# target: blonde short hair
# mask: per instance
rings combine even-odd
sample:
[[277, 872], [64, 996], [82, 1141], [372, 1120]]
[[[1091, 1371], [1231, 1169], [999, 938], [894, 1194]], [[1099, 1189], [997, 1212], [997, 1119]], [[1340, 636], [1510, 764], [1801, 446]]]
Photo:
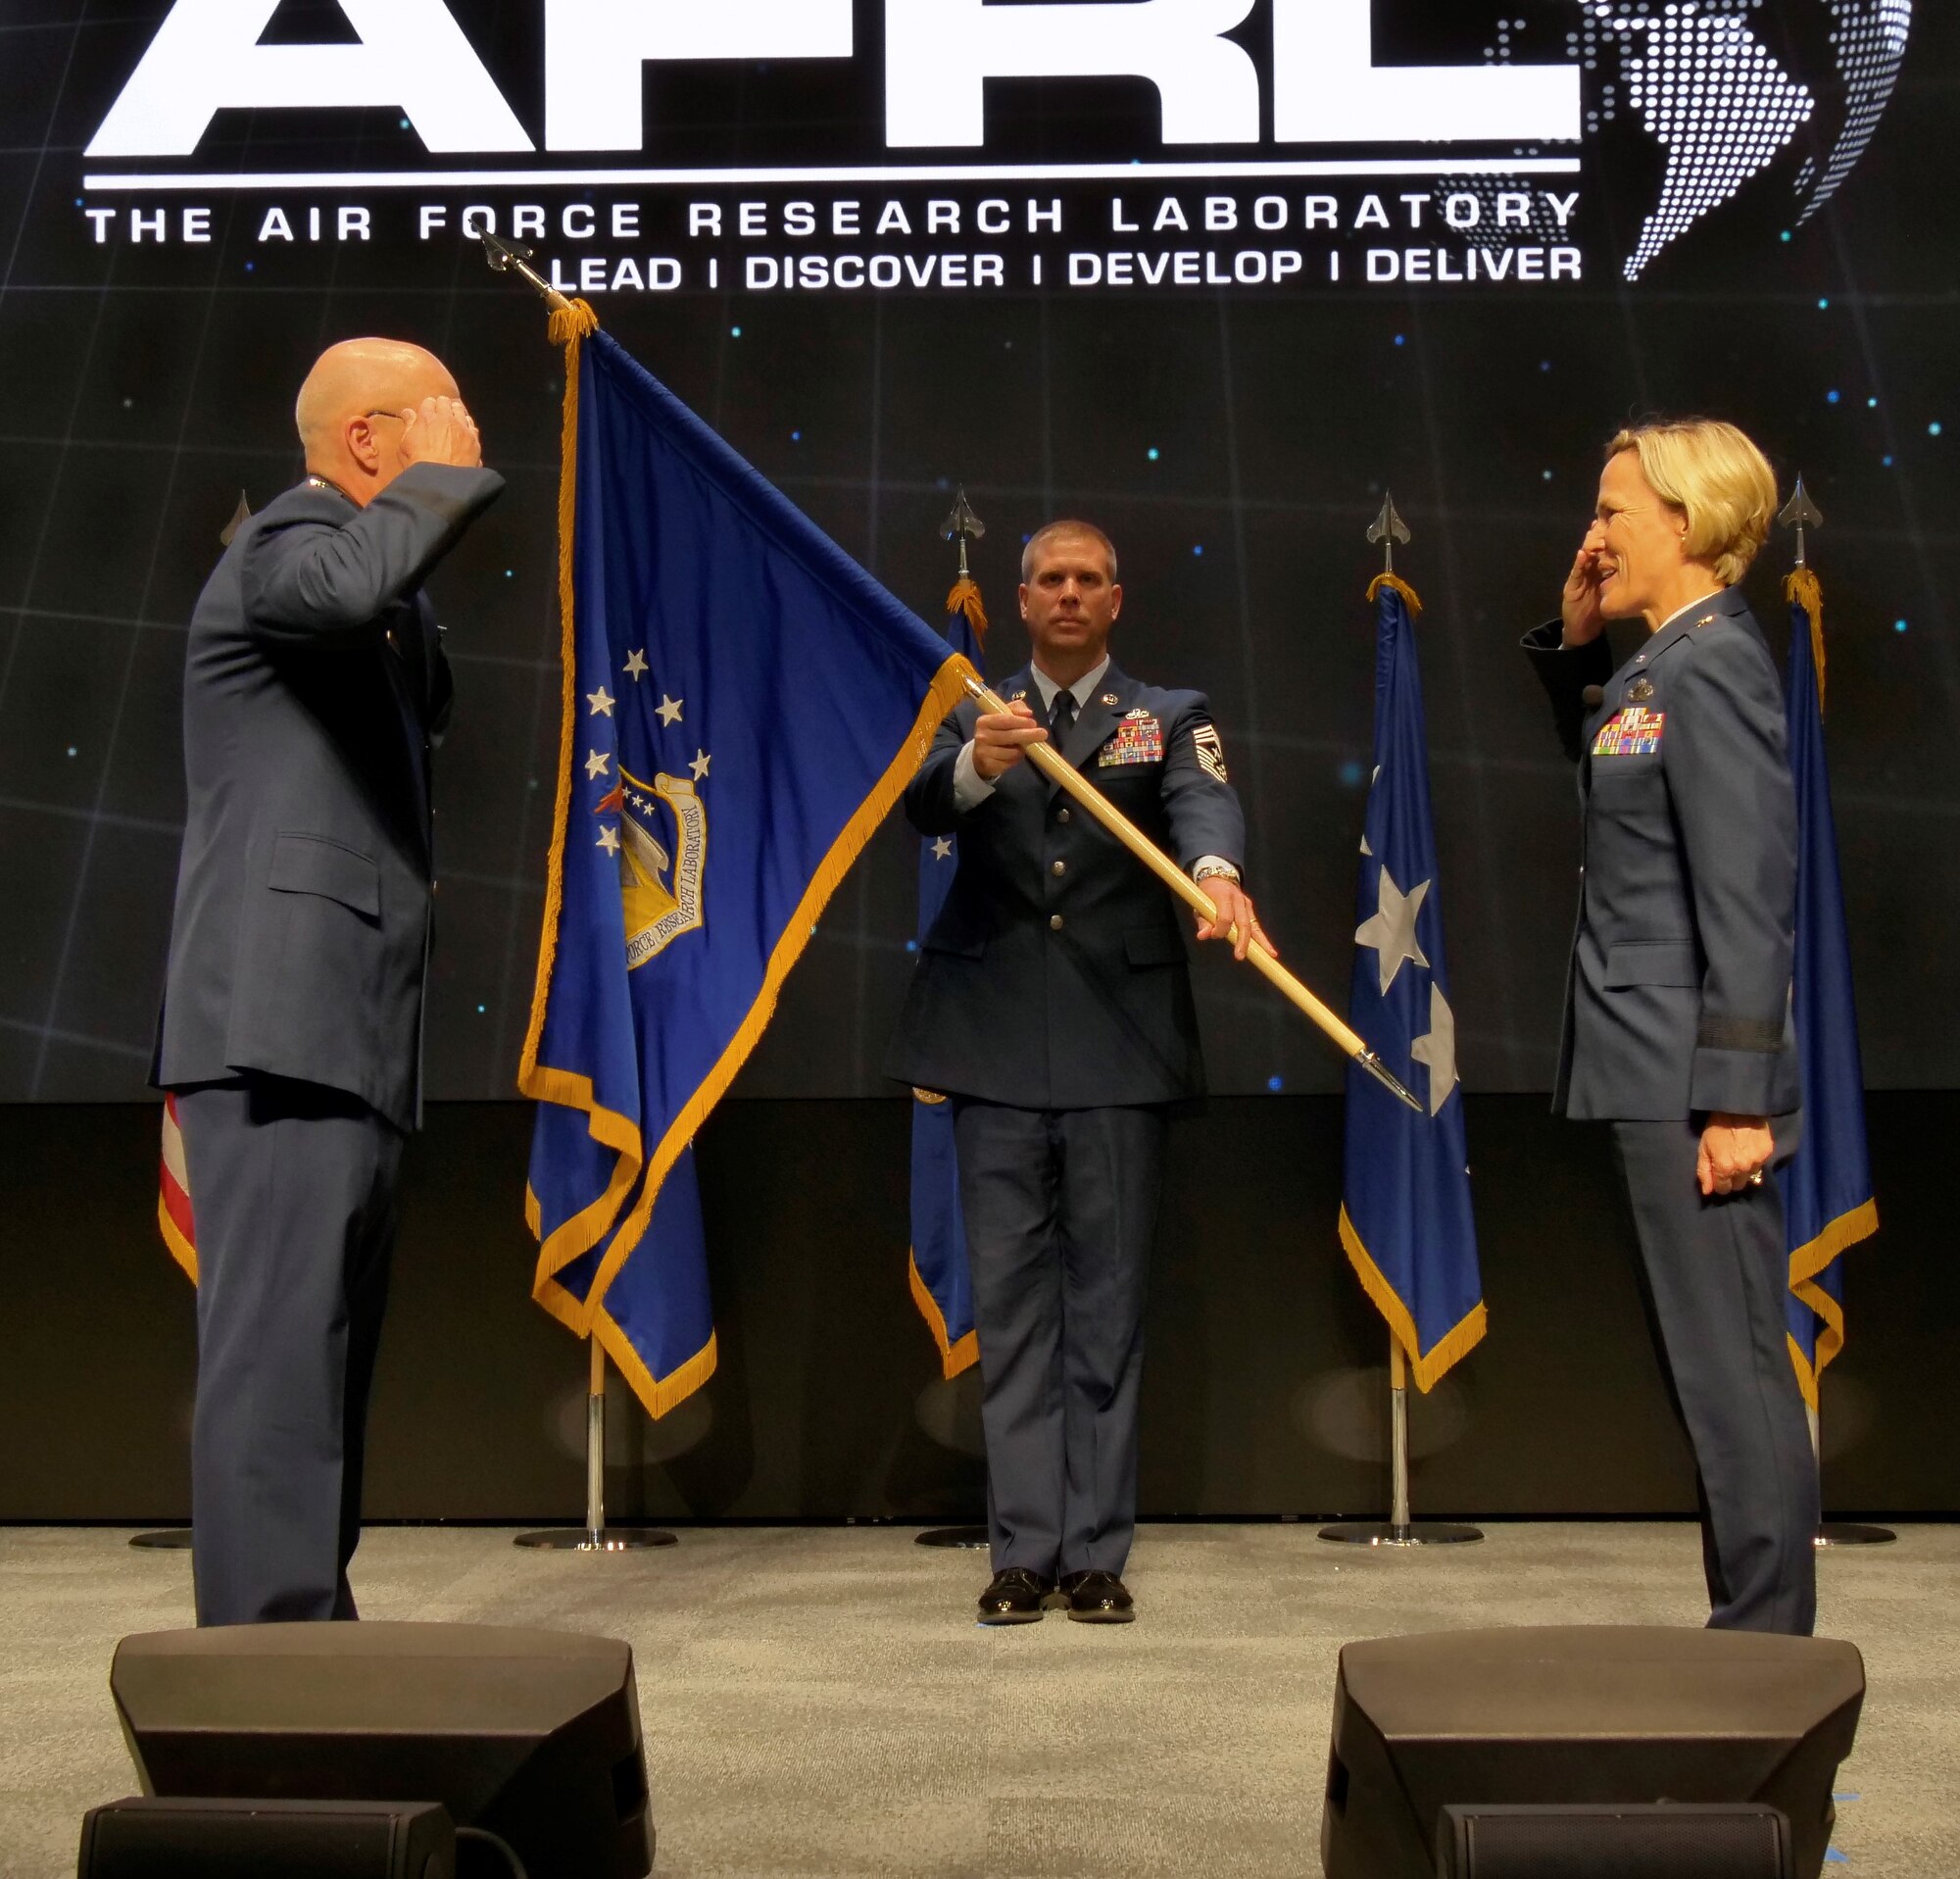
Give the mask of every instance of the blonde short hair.
[[1686, 553], [1693, 560], [1707, 562], [1726, 585], [1740, 581], [1766, 540], [1777, 508], [1778, 488], [1771, 467], [1757, 446], [1739, 427], [1717, 420], [1651, 420], [1621, 430], [1606, 448], [1607, 461], [1627, 450], [1635, 451], [1648, 486], [1687, 518]]

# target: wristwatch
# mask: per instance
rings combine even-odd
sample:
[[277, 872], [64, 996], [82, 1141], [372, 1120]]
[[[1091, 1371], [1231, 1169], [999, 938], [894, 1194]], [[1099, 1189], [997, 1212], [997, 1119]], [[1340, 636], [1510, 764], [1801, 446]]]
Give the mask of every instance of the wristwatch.
[[1243, 882], [1239, 869], [1229, 864], [1221, 862], [1212, 862], [1200, 866], [1194, 876], [1195, 883], [1200, 883], [1209, 878], [1222, 877], [1230, 880], [1236, 884]]

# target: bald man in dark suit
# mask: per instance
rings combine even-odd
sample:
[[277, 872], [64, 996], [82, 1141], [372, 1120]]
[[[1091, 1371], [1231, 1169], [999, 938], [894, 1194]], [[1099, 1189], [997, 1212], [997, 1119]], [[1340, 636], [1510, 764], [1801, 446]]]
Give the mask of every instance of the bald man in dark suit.
[[355, 1617], [346, 1569], [358, 1540], [366, 1409], [384, 1308], [402, 1144], [420, 1116], [420, 1050], [432, 893], [430, 750], [450, 708], [450, 674], [422, 581], [502, 489], [452, 376], [430, 353], [400, 342], [366, 338], [331, 347], [309, 374], [296, 411], [309, 475], [240, 528], [200, 596], [189, 632], [184, 692], [186, 821], [153, 1082], [175, 1093], [197, 1238], [199, 1367], [193, 1445], [194, 1569], [200, 1624]]

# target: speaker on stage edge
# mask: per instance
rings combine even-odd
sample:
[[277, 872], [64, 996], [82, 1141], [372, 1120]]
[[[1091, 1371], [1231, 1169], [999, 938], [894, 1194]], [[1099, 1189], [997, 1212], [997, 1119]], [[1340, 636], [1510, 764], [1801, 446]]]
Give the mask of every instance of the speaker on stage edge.
[[1829, 1845], [1834, 1774], [1852, 1744], [1864, 1691], [1863, 1660], [1849, 1643], [1746, 1632], [1628, 1626], [1468, 1630], [1348, 1644], [1340, 1654], [1321, 1841], [1325, 1879], [1435, 1879], [1440, 1816], [1446, 1806], [1643, 1805], [1659, 1803], [1766, 1805], [1788, 1818], [1794, 1879], [1817, 1879]]
[[[440, 1803], [459, 1828], [481, 1828], [510, 1844], [531, 1879], [641, 1879], [652, 1870], [655, 1845], [631, 1651], [623, 1642], [570, 1633], [467, 1625], [359, 1622], [269, 1624], [156, 1633], [124, 1638], [114, 1655], [111, 1689], [146, 1795], [252, 1800], [378, 1800]], [[462, 1870], [496, 1872], [494, 1852], [479, 1862], [470, 1848]]]

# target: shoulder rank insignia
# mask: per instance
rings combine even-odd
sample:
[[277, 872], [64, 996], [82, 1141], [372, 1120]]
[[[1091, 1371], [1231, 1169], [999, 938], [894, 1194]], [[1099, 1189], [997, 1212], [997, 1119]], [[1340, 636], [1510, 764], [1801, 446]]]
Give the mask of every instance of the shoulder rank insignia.
[[1222, 740], [1214, 724], [1204, 723], [1196, 728], [1193, 737], [1194, 747], [1200, 766], [1212, 779], [1221, 784], [1229, 783], [1228, 773], [1222, 753]]
[[1651, 713], [1636, 705], [1616, 713], [1600, 726], [1591, 754], [1595, 757], [1622, 757], [1657, 754], [1661, 746], [1665, 720], [1665, 713]]
[[1103, 744], [1098, 755], [1098, 765], [1102, 767], [1160, 763], [1165, 755], [1162, 727], [1157, 718], [1146, 710], [1139, 709], [1130, 713], [1119, 722], [1116, 732]]

